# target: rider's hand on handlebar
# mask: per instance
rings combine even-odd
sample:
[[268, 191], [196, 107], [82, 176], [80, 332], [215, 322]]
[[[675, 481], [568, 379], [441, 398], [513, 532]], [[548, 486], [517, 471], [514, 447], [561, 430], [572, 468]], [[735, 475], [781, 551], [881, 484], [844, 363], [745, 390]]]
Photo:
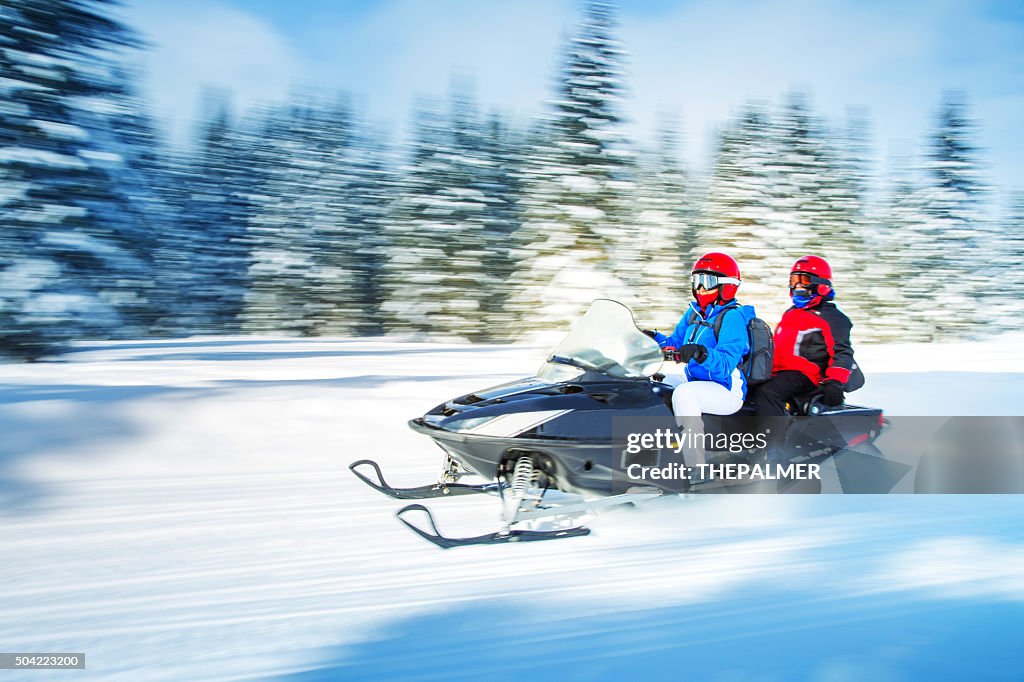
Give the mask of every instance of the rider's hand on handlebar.
[[677, 363], [682, 363], [687, 362], [692, 359], [701, 364], [707, 357], [707, 350], [702, 344], [685, 344], [677, 349], [670, 347], [664, 348], [664, 355], [665, 359], [674, 361]]
[[821, 398], [822, 402], [827, 406], [834, 407], [843, 403], [844, 397], [843, 384], [835, 380], [827, 380], [821, 384], [820, 388]]
[[652, 339], [656, 339], [658, 333], [657, 330], [642, 329], [641, 332]]

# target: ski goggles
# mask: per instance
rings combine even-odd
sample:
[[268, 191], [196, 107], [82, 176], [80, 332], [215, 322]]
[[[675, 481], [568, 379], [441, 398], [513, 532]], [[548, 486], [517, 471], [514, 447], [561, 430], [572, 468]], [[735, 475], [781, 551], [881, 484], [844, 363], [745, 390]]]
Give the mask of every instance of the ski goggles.
[[799, 287], [807, 288], [814, 284], [821, 284], [830, 285], [829, 280], [807, 273], [791, 273], [789, 281], [789, 288], [793, 289]]
[[812, 275], [805, 273], [791, 273], [789, 280], [789, 288], [795, 288], [799, 286], [808, 287], [813, 283]]
[[710, 290], [724, 284], [731, 284], [740, 285], [740, 279], [729, 277], [703, 272], [705, 273], [695, 273], [691, 274], [691, 281], [692, 289], [695, 290], [702, 287], [706, 290]]

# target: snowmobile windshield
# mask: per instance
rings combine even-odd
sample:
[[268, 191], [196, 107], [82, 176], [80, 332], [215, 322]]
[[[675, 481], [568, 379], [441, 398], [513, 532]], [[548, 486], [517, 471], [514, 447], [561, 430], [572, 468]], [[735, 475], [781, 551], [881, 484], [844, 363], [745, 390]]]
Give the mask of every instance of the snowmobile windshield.
[[581, 373], [572, 369], [594, 370], [615, 378], [642, 378], [650, 376], [659, 369], [663, 361], [662, 352], [658, 344], [638, 329], [629, 308], [618, 302], [606, 299], [598, 299], [592, 303], [589, 309], [552, 353], [537, 375], [541, 379], [558, 382], [570, 380]]

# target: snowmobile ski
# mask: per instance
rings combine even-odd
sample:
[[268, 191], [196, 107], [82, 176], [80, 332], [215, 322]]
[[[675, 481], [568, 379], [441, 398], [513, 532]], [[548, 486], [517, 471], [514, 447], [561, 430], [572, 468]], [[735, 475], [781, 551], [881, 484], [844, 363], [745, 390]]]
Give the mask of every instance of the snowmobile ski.
[[[494, 482], [490, 483], [473, 485], [448, 482], [443, 482], [408, 488], [396, 488], [388, 484], [384, 479], [380, 466], [373, 460], [365, 459], [354, 462], [349, 465], [350, 470], [361, 480], [371, 487], [393, 498], [407, 500], [424, 499], [481, 493], [493, 493], [498, 491], [498, 483]], [[372, 468], [376, 474], [377, 481], [372, 480], [365, 474], [356, 469], [364, 465]]]
[[[396, 517], [404, 524], [420, 536], [443, 549], [465, 546], [540, 541], [590, 535], [590, 529], [582, 527], [546, 531], [524, 530], [514, 530], [500, 531], [473, 537], [459, 538], [452, 538], [442, 535], [438, 529], [432, 514], [428, 508], [421, 504], [410, 504], [396, 512]], [[421, 528], [404, 518], [403, 514], [416, 511], [423, 512], [426, 516], [433, 532], [428, 531]]]

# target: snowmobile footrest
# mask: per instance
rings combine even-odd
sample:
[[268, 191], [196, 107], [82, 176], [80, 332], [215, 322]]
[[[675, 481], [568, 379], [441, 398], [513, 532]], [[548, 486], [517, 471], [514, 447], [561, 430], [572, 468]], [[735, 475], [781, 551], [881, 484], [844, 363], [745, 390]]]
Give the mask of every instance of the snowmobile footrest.
[[[361, 480], [371, 487], [393, 498], [406, 500], [456, 496], [469, 494], [497, 492], [498, 484], [494, 483], [475, 485], [452, 483], [440, 483], [408, 488], [394, 488], [384, 480], [380, 466], [372, 460], [365, 459], [354, 462], [349, 465], [350, 470]], [[361, 466], [370, 466], [376, 474], [376, 481], [372, 480], [365, 474], [357, 469]]]
[[[513, 530], [505, 532], [497, 532], [473, 537], [461, 538], [451, 538], [443, 536], [438, 529], [431, 513], [428, 508], [420, 504], [411, 504], [396, 512], [397, 518], [409, 528], [420, 536], [443, 549], [463, 546], [495, 544], [548, 540], [589, 535], [590, 529], [583, 527], [547, 531]], [[403, 514], [416, 511], [424, 512], [433, 532], [422, 529], [404, 518]]]

